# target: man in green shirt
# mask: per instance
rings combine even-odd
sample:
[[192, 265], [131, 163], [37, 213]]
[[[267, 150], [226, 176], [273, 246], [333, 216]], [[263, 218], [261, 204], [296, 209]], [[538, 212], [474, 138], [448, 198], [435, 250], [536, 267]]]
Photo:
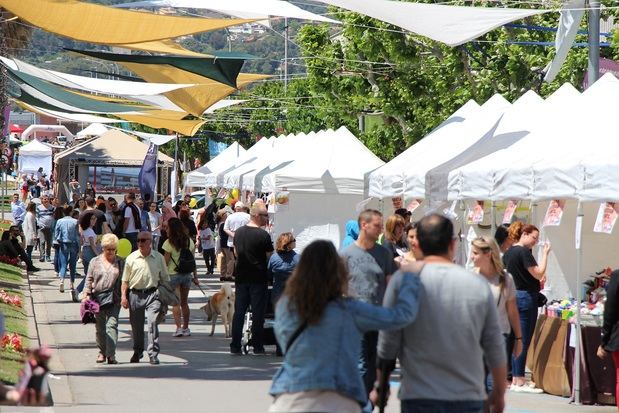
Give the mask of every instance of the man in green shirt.
[[169, 277], [163, 256], [152, 248], [152, 234], [147, 231], [141, 231], [137, 237], [138, 249], [127, 257], [122, 278], [121, 304], [123, 308], [129, 308], [132, 331], [133, 347], [134, 353], [130, 360], [131, 363], [138, 363], [143, 356], [144, 346], [144, 321], [146, 316], [148, 331], [148, 345], [147, 350], [151, 364], [155, 365], [159, 363], [158, 355], [160, 350], [159, 345], [159, 332], [156, 320], [161, 308], [157, 287], [160, 281], [169, 282]]

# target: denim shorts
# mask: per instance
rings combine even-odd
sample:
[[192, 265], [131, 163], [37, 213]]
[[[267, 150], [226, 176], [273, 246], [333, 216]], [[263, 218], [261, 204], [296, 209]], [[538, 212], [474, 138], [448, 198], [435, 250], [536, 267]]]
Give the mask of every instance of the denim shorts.
[[193, 274], [183, 274], [177, 273], [179, 274], [170, 275], [170, 285], [174, 290], [178, 286], [184, 287], [188, 289], [191, 287], [192, 275]]

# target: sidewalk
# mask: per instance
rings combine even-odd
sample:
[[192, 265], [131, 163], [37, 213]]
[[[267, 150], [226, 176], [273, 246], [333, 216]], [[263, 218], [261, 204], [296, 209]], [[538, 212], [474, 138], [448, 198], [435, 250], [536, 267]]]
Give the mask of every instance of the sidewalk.
[[[160, 366], [152, 366], [143, 360], [138, 364], [128, 364], [132, 351], [128, 310], [121, 310], [119, 328], [118, 365], [97, 365], [95, 360], [98, 353], [94, 338], [94, 324], [82, 325], [79, 319], [79, 304], [71, 302], [69, 292], [60, 293], [50, 264], [41, 264], [43, 271], [30, 276], [34, 309], [41, 342], [50, 345], [54, 350], [51, 368], [57, 379], [49, 380], [55, 406], [43, 409], [2, 407], [2, 412], [37, 411], [60, 412], [109, 412], [111, 407], [116, 412], [142, 411], [163, 412], [206, 411], [211, 412], [266, 412], [271, 401], [268, 391], [271, 378], [282, 360], [273, 356], [229, 356], [229, 339], [224, 338], [223, 326], [218, 322], [214, 337], [209, 337], [210, 323], [199, 309], [205, 302], [204, 295], [196, 289], [190, 292], [191, 322], [192, 337], [173, 338], [174, 325], [169, 314], [166, 323], [160, 325], [161, 362]], [[616, 411], [612, 406], [571, 406], [567, 399], [546, 395], [508, 394], [508, 413], [536, 413], [549, 412], [608, 413]], [[202, 259], [197, 259], [202, 286], [209, 295], [221, 287], [218, 277], [205, 279]], [[399, 412], [399, 403], [393, 394], [387, 412], [392, 413]]]

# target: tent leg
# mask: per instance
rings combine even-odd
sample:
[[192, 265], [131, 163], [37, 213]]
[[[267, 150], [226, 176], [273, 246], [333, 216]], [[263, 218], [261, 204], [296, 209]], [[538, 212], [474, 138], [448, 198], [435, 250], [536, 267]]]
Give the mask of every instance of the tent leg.
[[577, 307], [576, 318], [576, 336], [575, 345], [574, 388], [574, 398], [575, 404], [581, 404], [580, 389], [581, 366], [581, 319], [580, 304], [582, 299], [581, 294], [582, 259], [582, 254], [583, 254], [581, 242], [582, 232], [582, 225], [584, 216], [582, 204], [579, 200], [578, 204], [575, 237], [576, 255], [576, 303]]
[[494, 201], [492, 201], [491, 206], [491, 237], [492, 235], [493, 237], [496, 232], [497, 225], [496, 224], [496, 202]]

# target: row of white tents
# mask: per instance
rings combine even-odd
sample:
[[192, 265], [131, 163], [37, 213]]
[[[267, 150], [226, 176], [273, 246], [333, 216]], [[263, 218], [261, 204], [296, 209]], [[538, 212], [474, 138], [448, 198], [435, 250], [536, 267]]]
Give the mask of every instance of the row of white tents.
[[[577, 291], [577, 252], [575, 244], [576, 214], [579, 203], [584, 209], [582, 244], [586, 251], [581, 265], [586, 275], [607, 266], [619, 267], [619, 255], [612, 252], [619, 239], [619, 231], [609, 235], [592, 232], [599, 202], [619, 200], [619, 142], [612, 120], [614, 103], [619, 95], [619, 81], [608, 73], [582, 94], [569, 84], [564, 85], [545, 100], [530, 90], [512, 104], [497, 94], [481, 105], [470, 100], [426, 137], [386, 164], [379, 160], [345, 128], [314, 133], [282, 136], [262, 139], [246, 151], [235, 144], [200, 170], [190, 173], [186, 183], [192, 186], [238, 188], [243, 191], [266, 192], [287, 191], [290, 195], [290, 208], [276, 219], [275, 232], [294, 229], [302, 243], [318, 236], [326, 237], [338, 243], [344, 235], [343, 226], [346, 220], [355, 217], [358, 204], [369, 198], [380, 200], [392, 197], [425, 200], [423, 211], [442, 208], [453, 200], [468, 203], [483, 201], [494, 202], [516, 200], [528, 206], [527, 220], [540, 226], [547, 203], [555, 198], [567, 201], [561, 226], [543, 228], [541, 237], [553, 244], [546, 290], [551, 297], [575, 296]], [[490, 232], [486, 227], [468, 226], [460, 216], [458, 228], [466, 235]], [[500, 224], [499, 213], [494, 224]]]

